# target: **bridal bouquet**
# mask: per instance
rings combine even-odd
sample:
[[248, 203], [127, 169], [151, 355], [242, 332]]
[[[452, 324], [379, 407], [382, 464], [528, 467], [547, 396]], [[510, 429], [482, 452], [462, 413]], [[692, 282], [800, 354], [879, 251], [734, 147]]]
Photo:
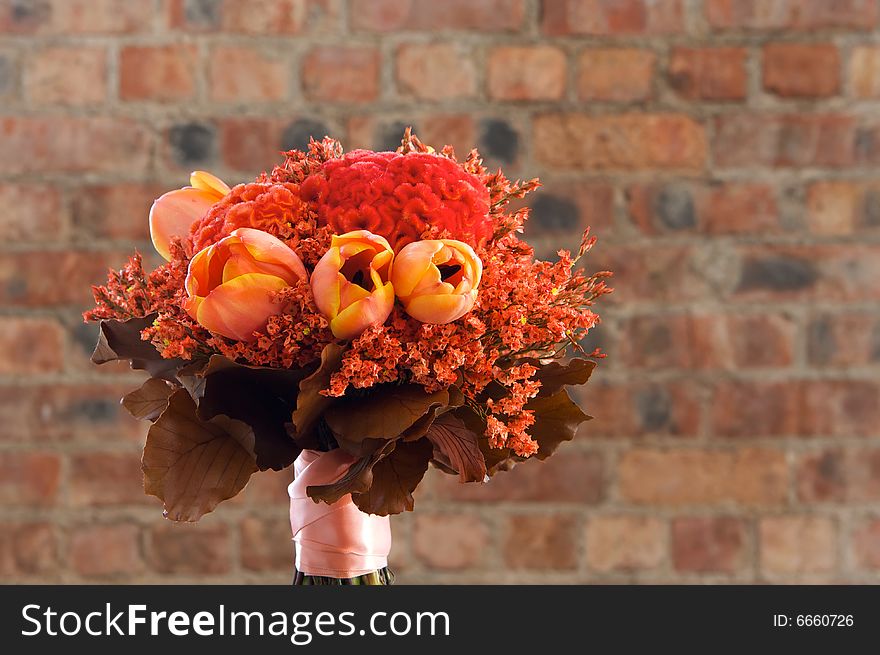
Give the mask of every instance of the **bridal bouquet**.
[[151, 421], [143, 454], [144, 490], [162, 499], [167, 519], [192, 522], [241, 491], [253, 473], [295, 465], [296, 477], [291, 487], [291, 519], [300, 575], [349, 580], [385, 568], [390, 541], [387, 515], [413, 509], [413, 493], [431, 464], [465, 483], [480, 483], [526, 459], [547, 459], [589, 417], [572, 401], [565, 386], [586, 383], [601, 353], [585, 353], [578, 343], [599, 320], [592, 303], [608, 292], [606, 271], [587, 276], [577, 265], [596, 240], [585, 233], [577, 255], [560, 250], [557, 262], [535, 260], [533, 249], [519, 239], [529, 209], [509, 211], [509, 202], [539, 187], [538, 181], [513, 182], [484, 168], [476, 150], [460, 163], [449, 146], [438, 153], [407, 132], [397, 152], [343, 151], [338, 141], [311, 142], [308, 152], [288, 151], [285, 162], [252, 182], [231, 187], [206, 172], [194, 172], [188, 187], [168, 192], [155, 201], [149, 217], [152, 241], [166, 263], [147, 272], [139, 253], [94, 291], [96, 306], [84, 314], [87, 321], [100, 321], [100, 337], [92, 361], [126, 360], [152, 377], [121, 401], [133, 416]]

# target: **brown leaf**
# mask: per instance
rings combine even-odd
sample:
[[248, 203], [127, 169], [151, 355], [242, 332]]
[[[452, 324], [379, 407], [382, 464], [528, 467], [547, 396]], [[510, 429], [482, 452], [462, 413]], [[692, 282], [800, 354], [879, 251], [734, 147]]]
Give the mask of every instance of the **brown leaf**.
[[208, 365], [208, 360], [201, 359], [192, 362], [180, 368], [177, 373], [177, 377], [182, 386], [187, 389], [194, 400], [198, 401], [204, 393], [205, 380], [203, 374]]
[[149, 378], [140, 388], [125, 395], [122, 400], [122, 404], [129, 413], [136, 418], [155, 421], [168, 405], [168, 400], [174, 389], [167, 381], [157, 378]]
[[397, 441], [393, 450], [372, 466], [372, 483], [366, 492], [352, 494], [353, 501], [361, 511], [384, 516], [412, 510], [414, 506], [413, 492], [424, 476], [432, 456], [433, 446], [429, 440], [425, 438], [410, 442]]
[[280, 470], [290, 465], [302, 450], [288, 433], [286, 427], [296, 403], [300, 382], [310, 373], [309, 369], [278, 369], [238, 364], [220, 355], [214, 355], [200, 375], [203, 379], [202, 394], [198, 404], [198, 416], [205, 420], [224, 415], [250, 425], [254, 434], [254, 452], [259, 470]]
[[144, 484], [146, 493], [159, 497], [164, 503], [166, 517], [175, 521], [195, 521], [215, 508], [217, 504], [238, 494], [245, 486], [251, 474], [257, 470], [253, 455], [247, 448], [248, 441], [253, 438], [250, 428], [241, 422], [225, 419], [214, 421], [204, 421], [198, 418], [193, 400], [185, 389], [178, 389], [171, 396], [167, 408], [149, 430], [143, 456]]
[[530, 435], [539, 443], [539, 450], [535, 456], [541, 460], [546, 459], [557, 449], [562, 442], [573, 439], [580, 423], [592, 418], [584, 413], [571, 399], [567, 391], [563, 389], [551, 396], [534, 398], [526, 405], [526, 409], [533, 410], [535, 415], [535, 422], [529, 430]]
[[304, 449], [317, 447], [319, 443], [318, 425], [325, 411], [336, 399], [320, 394], [320, 391], [325, 390], [329, 387], [331, 377], [340, 367], [346, 348], [335, 343], [331, 343], [324, 347], [321, 356], [321, 362], [317, 370], [299, 382], [299, 393], [297, 397], [295, 410], [291, 413], [291, 434], [299, 446]]
[[483, 482], [487, 474], [486, 463], [479, 447], [479, 435], [470, 430], [463, 421], [450, 413], [446, 413], [435, 420], [428, 430], [426, 435], [433, 445], [433, 458], [459, 475], [460, 482]]
[[156, 348], [149, 342], [141, 339], [141, 331], [153, 324], [156, 314], [152, 314], [142, 318], [133, 318], [125, 321], [105, 320], [100, 322], [99, 339], [91, 358], [92, 363], [101, 364], [111, 361], [128, 359], [132, 369], [146, 370], [152, 376], [175, 382], [175, 371], [187, 362], [180, 359], [164, 359]]
[[595, 361], [579, 358], [574, 358], [567, 365], [555, 361], [542, 365], [532, 362], [539, 367], [534, 377], [542, 382], [539, 397], [551, 396], [555, 394], [567, 385], [582, 385], [588, 381], [596, 365]]
[[341, 398], [326, 410], [324, 417], [340, 446], [353, 455], [365, 455], [363, 443], [367, 440], [404, 438], [413, 441], [422, 438], [436, 415], [437, 411], [448, 404], [449, 394], [445, 389], [429, 394], [420, 385], [405, 384], [401, 385], [381, 385], [374, 388], [368, 395]]

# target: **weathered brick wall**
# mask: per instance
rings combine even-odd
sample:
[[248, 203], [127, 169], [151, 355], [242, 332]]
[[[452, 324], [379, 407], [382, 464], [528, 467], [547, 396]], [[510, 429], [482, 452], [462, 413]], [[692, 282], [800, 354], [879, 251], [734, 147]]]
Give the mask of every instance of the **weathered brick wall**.
[[349, 147], [392, 148], [408, 123], [429, 143], [481, 148], [488, 161], [518, 175], [544, 178], [528, 233], [543, 252], [574, 243], [587, 223], [601, 238], [590, 265], [617, 270], [616, 287], [593, 340], [610, 354], [580, 398], [595, 418], [578, 439], [545, 464], [530, 463], [477, 489], [432, 474], [417, 499], [418, 513], [396, 519], [393, 561], [403, 582], [880, 581], [880, 176], [880, 4], [870, 0], [0, 0], [0, 386], [0, 575], [3, 581], [287, 581], [290, 569], [284, 474], [257, 476], [245, 495], [193, 527], [163, 523], [156, 501], [142, 495], [138, 457], [144, 428], [119, 412], [116, 399], [140, 378], [121, 367], [93, 368], [87, 361], [95, 331], [77, 318], [89, 300], [88, 287], [135, 246], [148, 250], [146, 208], [159, 192], [181, 185], [192, 168], [206, 168], [236, 182], [272, 165], [279, 149], [303, 145], [309, 135], [335, 134]]

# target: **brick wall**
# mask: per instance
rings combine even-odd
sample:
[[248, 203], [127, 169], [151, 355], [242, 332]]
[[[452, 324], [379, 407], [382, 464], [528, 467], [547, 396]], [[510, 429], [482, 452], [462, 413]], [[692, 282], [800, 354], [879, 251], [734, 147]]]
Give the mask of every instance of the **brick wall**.
[[284, 474], [259, 474], [244, 495], [193, 527], [163, 523], [156, 500], [142, 495], [138, 458], [144, 428], [119, 412], [116, 399], [140, 378], [121, 367], [93, 368], [87, 361], [95, 334], [77, 318], [89, 300], [88, 287], [135, 246], [149, 251], [145, 212], [160, 191], [180, 186], [191, 168], [208, 168], [231, 182], [248, 178], [274, 162], [278, 149], [302, 146], [310, 135], [336, 134], [347, 147], [392, 148], [408, 123], [429, 143], [481, 148], [488, 161], [520, 176], [541, 175], [547, 186], [534, 196], [530, 236], [543, 253], [574, 243], [586, 223], [601, 237], [590, 265], [617, 270], [616, 287], [592, 341], [610, 354], [580, 399], [595, 417], [578, 439], [545, 464], [530, 463], [477, 489], [431, 474], [417, 500], [418, 513], [395, 519], [394, 563], [403, 582], [631, 582], [880, 581], [880, 31], [880, 4], [871, 0], [0, 0], [0, 387], [0, 575], [3, 581], [288, 581], [290, 567]]

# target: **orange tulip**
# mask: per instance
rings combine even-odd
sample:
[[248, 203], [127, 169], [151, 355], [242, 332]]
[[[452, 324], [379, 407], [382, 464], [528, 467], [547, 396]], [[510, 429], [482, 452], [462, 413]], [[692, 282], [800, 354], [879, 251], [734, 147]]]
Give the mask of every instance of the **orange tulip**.
[[169, 243], [173, 236], [182, 237], [188, 234], [191, 226], [194, 221], [204, 216], [210, 207], [229, 193], [230, 189], [223, 181], [209, 173], [202, 171], [194, 171], [190, 177], [191, 186], [171, 191], [163, 195], [154, 202], [150, 210], [149, 219], [151, 238], [158, 253], [166, 260], [170, 259]]
[[318, 310], [330, 321], [330, 329], [336, 337], [342, 339], [353, 339], [368, 327], [384, 323], [393, 308], [394, 300], [394, 289], [389, 281], [393, 252], [387, 240], [366, 230], [357, 230], [341, 235], [334, 235], [329, 249], [317, 264], [311, 276], [311, 285]]
[[265, 232], [249, 228], [239, 228], [226, 237], [196, 254], [190, 262], [185, 287], [189, 296], [183, 308], [200, 324], [212, 332], [244, 342], [256, 340], [256, 333], [264, 328], [270, 316], [280, 313], [283, 307], [273, 300], [274, 293], [307, 278], [307, 272], [299, 257], [284, 242]]
[[445, 239], [417, 241], [404, 246], [395, 257], [391, 279], [397, 296], [410, 316], [424, 323], [445, 324], [458, 319], [473, 308], [482, 274], [482, 262], [470, 246], [460, 241]]

